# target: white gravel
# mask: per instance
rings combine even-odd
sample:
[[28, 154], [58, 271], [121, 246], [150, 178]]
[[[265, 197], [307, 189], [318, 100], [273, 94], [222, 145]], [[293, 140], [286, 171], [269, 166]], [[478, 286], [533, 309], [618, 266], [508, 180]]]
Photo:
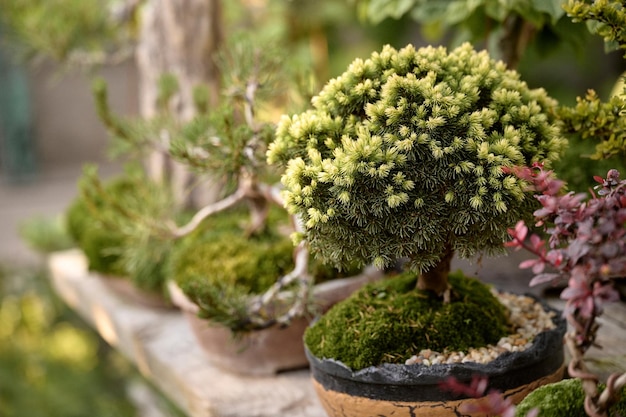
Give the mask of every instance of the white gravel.
[[494, 289], [494, 293], [510, 313], [509, 319], [515, 328], [515, 332], [500, 339], [496, 345], [491, 345], [474, 349], [470, 349], [466, 352], [454, 352], [448, 351], [438, 352], [427, 349], [421, 351], [406, 361], [406, 365], [417, 364], [428, 365], [473, 362], [484, 364], [493, 360], [505, 352], [514, 352], [526, 350], [531, 346], [534, 338], [540, 333], [555, 327], [552, 319], [556, 313], [545, 311], [541, 303], [530, 297], [503, 292], [496, 292]]

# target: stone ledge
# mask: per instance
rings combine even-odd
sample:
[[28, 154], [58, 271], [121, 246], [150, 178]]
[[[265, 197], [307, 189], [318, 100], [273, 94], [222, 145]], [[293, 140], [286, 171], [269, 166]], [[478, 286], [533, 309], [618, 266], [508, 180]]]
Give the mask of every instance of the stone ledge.
[[[274, 377], [251, 377], [236, 375], [216, 368], [208, 362], [180, 311], [151, 309], [128, 303], [110, 292], [97, 275], [88, 273], [85, 259], [80, 251], [68, 251], [52, 254], [48, 260], [55, 290], [63, 300], [93, 326], [108, 343], [119, 350], [134, 363], [142, 374], [149, 379], [169, 398], [191, 417], [281, 417], [322, 417], [326, 416], [315, 394], [308, 370], [281, 373]], [[590, 369], [604, 379], [612, 372], [626, 372], [626, 303], [618, 302], [606, 306], [605, 313], [599, 320], [601, 327], [597, 341], [604, 349], [591, 348], [586, 355]], [[554, 307], [562, 309], [564, 304], [561, 300], [553, 298], [547, 301]]]
[[79, 251], [67, 251], [52, 254], [49, 259], [52, 283], [59, 296], [97, 330], [104, 339], [133, 362], [141, 373], [152, 382], [169, 398], [191, 417], [278, 417], [282, 416], [299, 417], [325, 417], [324, 412], [314, 392], [308, 370], [281, 373], [271, 377], [252, 377], [236, 375], [219, 369], [210, 364], [195, 339], [187, 322], [179, 310], [150, 309], [131, 304], [111, 293], [98, 276], [88, 272], [85, 259]]

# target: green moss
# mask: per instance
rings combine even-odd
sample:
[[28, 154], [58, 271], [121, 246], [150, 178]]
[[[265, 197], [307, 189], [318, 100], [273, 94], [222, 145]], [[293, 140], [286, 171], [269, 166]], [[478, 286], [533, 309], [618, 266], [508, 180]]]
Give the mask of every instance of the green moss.
[[171, 255], [170, 268], [171, 276], [190, 299], [201, 307], [200, 316], [223, 324], [235, 330], [245, 330], [249, 324], [246, 309], [246, 301], [251, 294], [259, 294], [265, 291], [281, 276], [293, 269], [293, 245], [290, 238], [275, 232], [279, 227], [276, 218], [270, 219], [270, 227], [265, 232], [255, 236], [246, 237], [241, 228], [241, 224], [245, 219], [245, 211], [237, 210], [210, 217], [204, 224], [202, 229], [186, 237]]
[[[517, 406], [515, 416], [520, 417], [526, 416], [529, 411], [535, 408], [540, 410], [539, 417], [587, 417], [584, 408], [584, 393], [580, 379], [567, 379], [565, 380], [543, 386], [537, 389], [530, 394]], [[626, 389], [623, 389], [620, 401], [609, 410], [609, 417], [615, 417], [626, 415]], [[605, 389], [602, 384], [600, 389]]]
[[[253, 325], [249, 321], [246, 309], [249, 296], [263, 293], [281, 277], [291, 271], [294, 267], [293, 254], [294, 248], [291, 238], [280, 231], [288, 223], [287, 212], [279, 209], [271, 210], [268, 225], [264, 232], [247, 238], [243, 233], [242, 226], [246, 220], [247, 213], [242, 207], [206, 219], [201, 230], [187, 236], [173, 252], [170, 259], [169, 273], [187, 296], [201, 307], [200, 316], [225, 325], [236, 331], [253, 329]], [[355, 268], [340, 272], [311, 258], [310, 269], [317, 283], [355, 273]]]
[[449, 280], [453, 290], [452, 303], [445, 304], [432, 293], [416, 290], [415, 286], [417, 277], [414, 273], [408, 272], [391, 279], [368, 285], [331, 309], [305, 332], [305, 343], [316, 356], [340, 360], [354, 370], [382, 363], [403, 363], [409, 357], [423, 349], [429, 348], [439, 352], [445, 349], [461, 350], [495, 343], [508, 332], [508, 323], [506, 311], [485, 285], [474, 279], [466, 277], [460, 272], [450, 274]]
[[224, 229], [212, 231], [185, 241], [176, 252], [173, 262], [173, 272], [176, 280], [184, 289], [190, 285], [189, 294], [202, 301], [206, 287], [219, 285], [224, 286], [238, 286], [246, 293], [259, 293], [267, 289], [280, 275], [289, 271], [293, 266], [292, 254], [293, 246], [288, 238], [280, 240], [273, 236], [246, 238], [239, 230]]

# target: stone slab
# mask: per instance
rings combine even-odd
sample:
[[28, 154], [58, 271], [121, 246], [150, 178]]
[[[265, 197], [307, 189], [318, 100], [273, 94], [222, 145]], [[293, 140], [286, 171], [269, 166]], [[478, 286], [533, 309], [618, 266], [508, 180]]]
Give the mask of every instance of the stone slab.
[[62, 299], [96, 329], [105, 340], [132, 361], [143, 375], [151, 381], [169, 398], [191, 417], [323, 417], [325, 414], [315, 395], [308, 370], [285, 372], [271, 377], [252, 377], [233, 374], [219, 369], [209, 363], [195, 339], [187, 322], [180, 311], [173, 309], [151, 309], [128, 303], [111, 292], [96, 274], [89, 274], [84, 256], [78, 251], [67, 251], [53, 254], [48, 258], [53, 286]]

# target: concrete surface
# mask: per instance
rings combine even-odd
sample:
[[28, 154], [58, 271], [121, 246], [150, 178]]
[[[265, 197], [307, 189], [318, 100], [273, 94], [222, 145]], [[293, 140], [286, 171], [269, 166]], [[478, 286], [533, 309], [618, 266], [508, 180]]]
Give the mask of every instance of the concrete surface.
[[[78, 71], [66, 72], [49, 62], [44, 62], [23, 70], [27, 73], [33, 135], [31, 151], [35, 156], [36, 172], [25, 178], [14, 178], [0, 165], [0, 263], [20, 264], [36, 262], [40, 260], [36, 254], [27, 248], [19, 237], [18, 231], [21, 223], [35, 216], [53, 217], [63, 212], [76, 193], [76, 184], [85, 163], [96, 163], [102, 167], [100, 171], [105, 176], [117, 170], [120, 164], [111, 163], [107, 156], [111, 141], [105, 128], [97, 117], [91, 91], [91, 77]], [[131, 61], [119, 65], [104, 67], [96, 73], [108, 82], [110, 105], [115, 113], [131, 116], [137, 114], [137, 73]], [[0, 134], [0, 146], [4, 139]]]

